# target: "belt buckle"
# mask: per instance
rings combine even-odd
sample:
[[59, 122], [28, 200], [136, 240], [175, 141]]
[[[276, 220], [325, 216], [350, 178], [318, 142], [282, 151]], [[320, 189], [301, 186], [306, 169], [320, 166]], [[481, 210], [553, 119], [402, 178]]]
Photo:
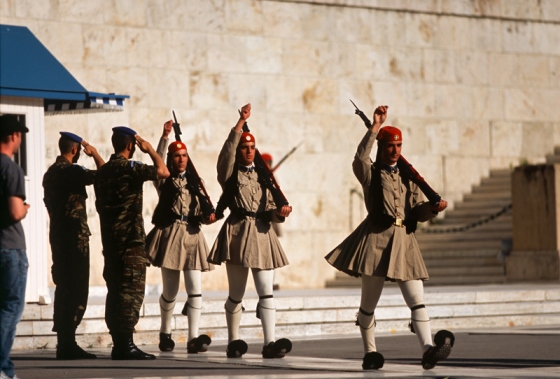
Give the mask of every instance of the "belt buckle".
[[181, 221], [187, 221], [187, 216], [182, 214], [181, 213], [180, 220]]
[[403, 220], [400, 218], [396, 218], [394, 224], [396, 226], [401, 227], [405, 226], [403, 224]]

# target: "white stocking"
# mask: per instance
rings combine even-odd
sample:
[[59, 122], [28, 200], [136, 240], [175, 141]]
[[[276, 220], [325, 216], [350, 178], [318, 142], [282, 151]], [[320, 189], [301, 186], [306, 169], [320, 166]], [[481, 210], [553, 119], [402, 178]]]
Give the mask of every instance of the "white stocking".
[[160, 307], [161, 321], [160, 332], [162, 333], [171, 334], [171, 325], [175, 302], [178, 291], [180, 276], [180, 271], [163, 268], [161, 268], [163, 291], [159, 299]]
[[265, 347], [269, 343], [275, 341], [275, 311], [276, 313], [275, 302], [273, 296], [273, 292], [274, 270], [268, 270], [252, 269], [253, 278], [254, 280], [256, 289], [259, 296], [258, 308], [263, 329], [264, 339], [264, 343]]
[[188, 327], [188, 341], [190, 341], [198, 336], [199, 330], [199, 324], [201, 315], [202, 305], [201, 282], [201, 270], [185, 270], [184, 273], [185, 286], [188, 297], [187, 301], [188, 305], [187, 307]]
[[406, 303], [411, 310], [411, 314], [412, 324], [419, 341], [421, 347], [424, 352], [433, 345], [431, 333], [431, 328], [429, 316], [424, 304], [423, 293], [423, 281], [419, 280], [412, 280], [408, 281], [399, 281], [398, 283]]
[[374, 331], [375, 327], [374, 311], [381, 295], [385, 280], [384, 277], [362, 275], [361, 286], [362, 284], [360, 308], [357, 319], [360, 328], [364, 349], [364, 353], [372, 352], [376, 352], [375, 335]]
[[242, 306], [241, 302], [244, 295], [249, 269], [242, 266], [226, 263], [226, 268], [229, 287], [229, 295], [225, 305], [226, 320], [228, 328], [228, 343], [239, 339], [239, 329], [242, 313]]

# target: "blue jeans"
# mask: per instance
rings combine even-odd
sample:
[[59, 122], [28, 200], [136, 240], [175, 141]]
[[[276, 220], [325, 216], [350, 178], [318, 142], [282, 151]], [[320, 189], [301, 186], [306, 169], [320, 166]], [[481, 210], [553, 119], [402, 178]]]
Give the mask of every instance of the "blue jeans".
[[28, 267], [29, 267], [26, 251], [17, 249], [0, 249], [0, 365], [1, 371], [9, 377], [14, 377], [14, 366], [9, 356], [15, 337], [16, 327], [22, 315], [25, 303], [25, 293]]

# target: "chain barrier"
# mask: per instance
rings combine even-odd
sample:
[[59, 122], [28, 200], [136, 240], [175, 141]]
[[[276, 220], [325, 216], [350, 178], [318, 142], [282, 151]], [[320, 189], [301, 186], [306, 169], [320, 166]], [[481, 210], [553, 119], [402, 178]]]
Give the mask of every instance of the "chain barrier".
[[487, 223], [506, 213], [512, 209], [512, 202], [498, 211], [478, 221], [471, 223], [465, 225], [460, 227], [446, 228], [433, 228], [429, 227], [427, 228], [419, 228], [424, 233], [430, 233], [434, 234], [439, 233], [453, 233], [465, 231], [482, 225]]

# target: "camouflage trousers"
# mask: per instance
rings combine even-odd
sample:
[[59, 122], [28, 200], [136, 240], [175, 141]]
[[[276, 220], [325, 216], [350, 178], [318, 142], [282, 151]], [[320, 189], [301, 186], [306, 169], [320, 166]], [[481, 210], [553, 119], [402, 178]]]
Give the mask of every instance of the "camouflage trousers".
[[106, 300], [105, 319], [108, 328], [111, 334], [120, 333], [132, 333], [139, 319], [139, 314], [144, 298], [147, 260], [144, 246], [134, 246], [118, 252], [108, 251], [104, 251], [105, 267], [104, 265], [103, 276], [106, 282], [108, 292]]
[[73, 238], [66, 236], [56, 238], [51, 236], [50, 240], [53, 260], [52, 271], [52, 275], [53, 281], [56, 286], [54, 300], [54, 310], [53, 315], [54, 325], [52, 330], [56, 332], [62, 332], [69, 331], [71, 334], [81, 322], [87, 307], [88, 296], [89, 292], [89, 275], [90, 265], [89, 242], [87, 237], [81, 238]]

